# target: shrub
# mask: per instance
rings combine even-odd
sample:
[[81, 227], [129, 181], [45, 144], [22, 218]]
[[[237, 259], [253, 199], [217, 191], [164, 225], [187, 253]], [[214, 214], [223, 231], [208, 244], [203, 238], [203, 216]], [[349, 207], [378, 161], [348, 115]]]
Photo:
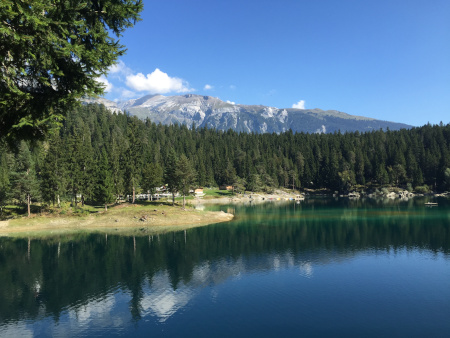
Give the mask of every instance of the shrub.
[[416, 193], [420, 193], [424, 194], [429, 192], [430, 191], [428, 186], [426, 185], [422, 185], [424, 186], [417, 186], [415, 187], [415, 191]]

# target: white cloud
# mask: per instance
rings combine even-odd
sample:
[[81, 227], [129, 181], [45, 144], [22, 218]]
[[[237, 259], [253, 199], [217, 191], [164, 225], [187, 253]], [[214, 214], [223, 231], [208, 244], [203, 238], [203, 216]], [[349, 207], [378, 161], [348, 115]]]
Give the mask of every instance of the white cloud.
[[214, 87], [211, 85], [207, 84], [204, 86], [204, 90], [212, 90]]
[[124, 62], [120, 60], [119, 62], [113, 65], [109, 68], [108, 73], [109, 75], [120, 76], [120, 75], [125, 76], [130, 75], [132, 74], [132, 70], [128, 67], [126, 66]]
[[129, 99], [137, 96], [138, 95], [134, 92], [124, 88], [121, 88], [120, 91], [120, 97], [123, 99]]
[[326, 129], [325, 125], [322, 125], [321, 128], [317, 129], [315, 132], [315, 133], [320, 134], [324, 134], [326, 133]]
[[232, 90], [235, 90], [237, 87], [235, 85], [231, 85], [228, 87]]
[[305, 102], [304, 100], [300, 100], [299, 102], [292, 105], [292, 108], [303, 109], [305, 109]]
[[230, 104], [235, 105], [235, 102], [234, 102], [227, 100], [226, 102]]
[[110, 83], [103, 75], [96, 79], [96, 81], [104, 85], [105, 89], [106, 92], [110, 92], [113, 87], [112, 83]]
[[144, 91], [153, 94], [162, 94], [172, 92], [179, 92], [177, 93], [192, 91], [189, 87], [188, 83], [182, 79], [174, 77], [171, 77], [157, 68], [152, 73], [145, 75], [141, 73], [134, 75], [126, 75], [126, 85], [134, 90], [139, 91]]

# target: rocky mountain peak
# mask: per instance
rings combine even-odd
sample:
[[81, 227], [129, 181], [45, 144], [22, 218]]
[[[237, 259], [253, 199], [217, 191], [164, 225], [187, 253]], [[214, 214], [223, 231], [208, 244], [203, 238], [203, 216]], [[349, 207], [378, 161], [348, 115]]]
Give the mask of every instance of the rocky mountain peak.
[[152, 122], [167, 124], [185, 124], [189, 127], [194, 123], [199, 127], [206, 125], [221, 130], [233, 129], [237, 131], [262, 133], [269, 132], [281, 133], [290, 129], [295, 132], [319, 133], [341, 131], [358, 131], [362, 132], [389, 128], [393, 130], [412, 127], [405, 124], [377, 120], [372, 118], [352, 115], [334, 110], [283, 108], [282, 109], [258, 105], [242, 105], [223, 101], [215, 97], [190, 94], [171, 96], [155, 95], [147, 95], [140, 98], [117, 103], [100, 98], [97, 102], [103, 104], [113, 111], [126, 111], [142, 119], [149, 118]]

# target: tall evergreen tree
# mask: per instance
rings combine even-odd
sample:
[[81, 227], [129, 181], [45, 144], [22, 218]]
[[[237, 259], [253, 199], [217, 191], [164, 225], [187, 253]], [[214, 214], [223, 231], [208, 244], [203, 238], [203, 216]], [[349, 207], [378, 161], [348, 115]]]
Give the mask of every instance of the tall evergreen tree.
[[140, 182], [140, 175], [142, 167], [142, 160], [144, 151], [145, 143], [142, 127], [143, 127], [143, 123], [136, 118], [138, 117], [128, 117], [127, 132], [128, 147], [125, 158], [125, 165], [126, 185], [128, 192], [130, 192], [132, 196], [132, 203], [135, 203], [136, 191]]
[[193, 185], [196, 179], [196, 174], [194, 170], [192, 165], [187, 157], [183, 153], [177, 162], [176, 170], [175, 174], [177, 178], [178, 185], [178, 189], [181, 193], [183, 197], [183, 209], [185, 206], [185, 196], [189, 194], [190, 189], [193, 188]]
[[141, 184], [143, 189], [148, 192], [149, 197], [147, 198], [152, 199], [152, 197], [156, 192], [156, 187], [163, 185], [163, 171], [161, 167], [158, 163], [150, 163], [145, 165], [143, 169], [142, 176], [142, 182]]
[[177, 174], [177, 167], [178, 159], [176, 154], [173, 148], [169, 152], [168, 157], [166, 161], [164, 173], [164, 179], [170, 192], [172, 193], [172, 206], [175, 202], [175, 196], [178, 191], [179, 185], [179, 177]]
[[106, 212], [107, 210], [107, 205], [114, 202], [115, 198], [114, 193], [114, 184], [113, 182], [107, 155], [105, 149], [102, 149], [101, 153], [97, 159], [94, 192], [94, 197], [95, 201], [99, 203], [104, 205]]
[[58, 134], [54, 134], [51, 138], [41, 173], [41, 189], [43, 201], [52, 202], [54, 206], [56, 202], [59, 208], [61, 197], [65, 192], [66, 178], [66, 167], [64, 159], [62, 144], [61, 140]]
[[31, 204], [32, 200], [38, 200], [40, 196], [39, 182], [38, 182], [30, 149], [25, 141], [21, 141], [20, 144], [18, 153], [15, 160], [14, 170], [12, 174], [13, 193], [15, 198], [26, 205], [28, 217], [31, 216]]

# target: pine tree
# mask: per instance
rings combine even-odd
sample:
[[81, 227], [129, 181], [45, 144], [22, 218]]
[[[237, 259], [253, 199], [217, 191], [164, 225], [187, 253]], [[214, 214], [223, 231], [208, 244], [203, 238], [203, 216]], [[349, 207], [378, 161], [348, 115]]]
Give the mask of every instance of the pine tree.
[[128, 117], [127, 132], [128, 147], [125, 158], [125, 180], [127, 189], [132, 195], [132, 203], [135, 203], [136, 192], [140, 181], [140, 176], [142, 165], [142, 160], [145, 144], [144, 136], [142, 132], [143, 123], [136, 117]]
[[124, 175], [124, 171], [123, 167], [121, 163], [125, 162], [124, 160], [125, 156], [123, 152], [124, 152], [124, 148], [122, 145], [125, 141], [125, 139], [121, 133], [120, 127], [116, 126], [111, 133], [111, 141], [109, 154], [111, 171], [112, 179], [114, 186], [114, 192], [117, 198], [119, 198], [119, 196], [124, 194], [124, 181], [125, 183]]
[[164, 179], [170, 192], [172, 193], [172, 205], [174, 205], [175, 201], [175, 195], [178, 191], [179, 183], [179, 177], [177, 174], [177, 167], [178, 159], [175, 152], [173, 148], [169, 150], [169, 152], [165, 167], [164, 174]]
[[38, 182], [30, 150], [25, 141], [20, 141], [19, 152], [16, 157], [15, 161], [14, 170], [12, 174], [13, 193], [15, 198], [20, 202], [26, 204], [28, 217], [31, 216], [31, 204], [32, 200], [38, 200], [40, 197], [39, 182]]
[[150, 163], [143, 167], [142, 178], [142, 182], [141, 184], [143, 189], [148, 192], [149, 196], [149, 201], [152, 197], [156, 192], [156, 187], [157, 187], [163, 184], [163, 171], [161, 167], [158, 163]]
[[105, 73], [126, 50], [115, 38], [119, 38], [125, 29], [133, 26], [136, 21], [140, 19], [139, 13], [143, 8], [142, 0], [118, 0], [86, 1], [82, 0], [62, 1], [38, 0], [19, 1], [3, 0], [0, 3], [0, 32], [1, 36], [0, 57], [0, 138], [7, 137], [12, 141], [18, 137], [32, 139], [41, 138], [54, 122], [70, 108], [77, 104], [77, 100], [84, 96], [102, 94], [104, 89], [101, 83], [97, 81], [98, 76]]
[[196, 178], [196, 174], [188, 158], [184, 154], [182, 154], [177, 162], [177, 166], [175, 175], [176, 175], [178, 183], [178, 189], [181, 193], [183, 197], [183, 209], [185, 206], [185, 196], [189, 194], [190, 189], [192, 188]]
[[60, 208], [60, 199], [64, 192], [64, 188], [66, 184], [66, 171], [61, 140], [58, 134], [52, 136], [47, 153], [46, 155], [41, 173], [41, 190], [44, 201], [51, 202], [55, 205], [55, 201]]
[[95, 201], [99, 203], [104, 205], [106, 212], [107, 210], [107, 205], [114, 202], [115, 198], [114, 193], [114, 184], [111, 175], [110, 167], [108, 162], [108, 158], [105, 149], [103, 149], [97, 160], [96, 172], [95, 179], [94, 197]]

